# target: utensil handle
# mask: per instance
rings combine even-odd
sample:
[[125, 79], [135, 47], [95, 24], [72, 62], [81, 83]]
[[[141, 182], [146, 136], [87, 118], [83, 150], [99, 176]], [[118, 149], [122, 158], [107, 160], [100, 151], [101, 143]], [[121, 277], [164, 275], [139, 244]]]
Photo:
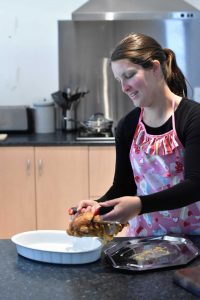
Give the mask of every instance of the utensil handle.
[[[108, 207], [100, 207], [97, 214], [102, 215], [107, 213], [111, 211], [114, 207], [115, 206], [112, 206]], [[77, 213], [77, 207], [72, 207], [68, 209], [68, 211], [69, 215], [73, 215]]]

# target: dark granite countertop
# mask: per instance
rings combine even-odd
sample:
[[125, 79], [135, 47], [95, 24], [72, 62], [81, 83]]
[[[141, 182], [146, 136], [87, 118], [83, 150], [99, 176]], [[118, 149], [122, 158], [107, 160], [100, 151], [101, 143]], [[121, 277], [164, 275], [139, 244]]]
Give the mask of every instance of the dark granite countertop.
[[[0, 240], [0, 299], [5, 300], [19, 300], [23, 299], [36, 300], [55, 300], [79, 300], [84, 299], [103, 300], [112, 299], [119, 300], [123, 299], [146, 300], [160, 300], [162, 299], [167, 300], [198, 299], [195, 296], [173, 283], [172, 279], [175, 269], [166, 269], [135, 273], [130, 273], [114, 270], [102, 255], [101, 259], [94, 263], [82, 265], [59, 265], [43, 263], [30, 260], [18, 255], [14, 244], [9, 240]], [[200, 237], [192, 237], [191, 240], [200, 248]], [[200, 264], [200, 257], [188, 265], [193, 266]]]
[[0, 141], [0, 147], [3, 146], [77, 146], [81, 145], [84, 146], [93, 145], [102, 146], [113, 145], [115, 144], [114, 140], [102, 140], [88, 141], [76, 140], [76, 133], [67, 133], [60, 130], [59, 132], [59, 130], [54, 133], [43, 134], [29, 133], [8, 133], [8, 137], [3, 141]]

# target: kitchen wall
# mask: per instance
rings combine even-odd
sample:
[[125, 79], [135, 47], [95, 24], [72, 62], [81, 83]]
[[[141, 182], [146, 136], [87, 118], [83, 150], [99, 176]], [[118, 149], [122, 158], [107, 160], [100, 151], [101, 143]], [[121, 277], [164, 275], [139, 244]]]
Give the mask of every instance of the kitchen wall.
[[[51, 93], [58, 90], [58, 35], [57, 20], [71, 20], [71, 12], [87, 1], [85, 0], [4, 0], [0, 0], [0, 105], [30, 105], [34, 102], [44, 99], [51, 100]], [[187, 0], [187, 2], [195, 6], [200, 9], [200, 0]]]
[[4, 0], [0, 0], [0, 105], [30, 105], [34, 102], [44, 98], [51, 99], [51, 93], [58, 90], [58, 34], [57, 21], [71, 19], [71, 12], [87, 1], [85, 0]]

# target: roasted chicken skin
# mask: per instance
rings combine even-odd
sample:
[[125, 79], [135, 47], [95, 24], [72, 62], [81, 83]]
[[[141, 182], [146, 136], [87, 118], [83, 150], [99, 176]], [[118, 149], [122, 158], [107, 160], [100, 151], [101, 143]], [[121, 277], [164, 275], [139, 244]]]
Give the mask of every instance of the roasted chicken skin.
[[124, 225], [117, 223], [113, 225], [108, 223], [110, 222], [102, 223], [99, 215], [94, 215], [94, 213], [90, 211], [82, 213], [76, 215], [70, 223], [68, 228], [67, 229], [67, 233], [70, 235], [80, 237], [98, 237], [104, 240], [104, 242], [107, 242], [113, 239], [114, 235], [115, 235], [123, 229]]

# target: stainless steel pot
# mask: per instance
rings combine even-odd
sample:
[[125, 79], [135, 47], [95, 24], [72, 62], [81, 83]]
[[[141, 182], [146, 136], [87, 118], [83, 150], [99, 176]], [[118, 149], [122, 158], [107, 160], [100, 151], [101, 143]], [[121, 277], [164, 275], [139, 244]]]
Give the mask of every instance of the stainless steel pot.
[[104, 117], [105, 116], [101, 113], [94, 113], [87, 121], [81, 122], [72, 119], [66, 118], [68, 121], [73, 121], [77, 123], [83, 128], [89, 132], [94, 133], [101, 133], [113, 131], [112, 130], [113, 121]]
[[99, 133], [103, 132], [107, 132], [112, 130], [113, 121], [104, 117], [105, 116], [101, 113], [95, 113], [97, 114], [93, 114], [87, 121], [83, 122], [82, 121], [82, 125], [84, 125], [84, 128], [91, 132]]

